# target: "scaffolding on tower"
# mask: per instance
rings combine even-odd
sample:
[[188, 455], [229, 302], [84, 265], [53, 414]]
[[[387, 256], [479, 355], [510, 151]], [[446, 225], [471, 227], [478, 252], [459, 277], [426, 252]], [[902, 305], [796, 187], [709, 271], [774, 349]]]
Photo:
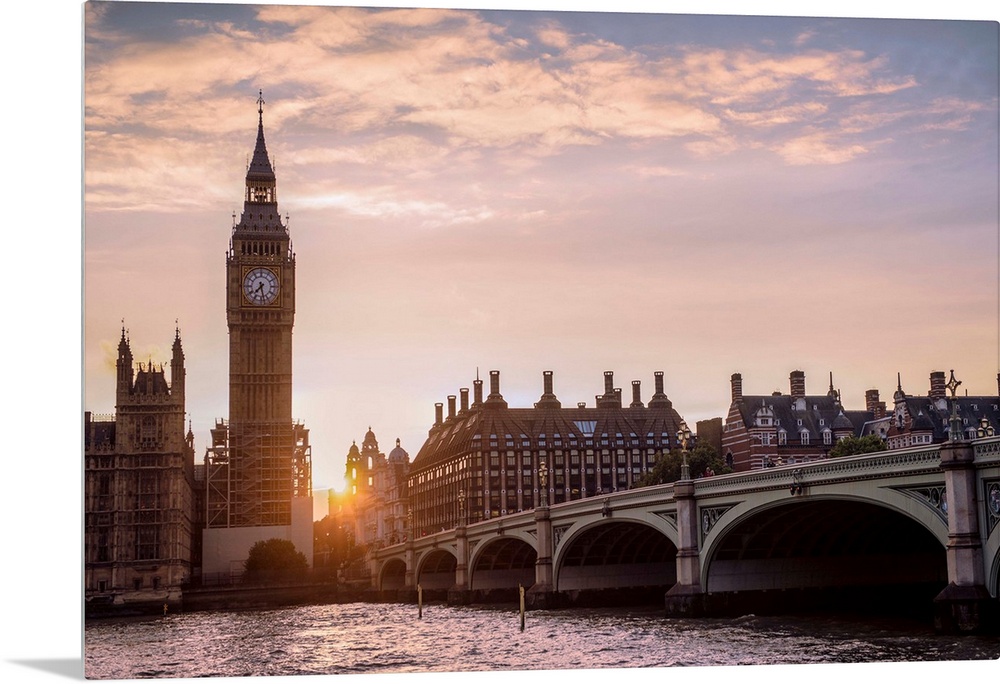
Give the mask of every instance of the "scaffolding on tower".
[[205, 450], [207, 527], [251, 527], [292, 524], [292, 499], [311, 497], [311, 448], [308, 437], [309, 430], [300, 422], [237, 424], [219, 420], [211, 431], [211, 445]]

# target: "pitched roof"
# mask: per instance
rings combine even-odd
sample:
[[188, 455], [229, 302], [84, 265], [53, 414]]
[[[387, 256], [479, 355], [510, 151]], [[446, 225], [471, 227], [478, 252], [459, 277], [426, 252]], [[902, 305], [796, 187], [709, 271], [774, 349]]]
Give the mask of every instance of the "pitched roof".
[[516, 449], [521, 449], [526, 438], [533, 448], [553, 448], [555, 439], [562, 440], [564, 448], [574, 438], [582, 448], [587, 439], [596, 439], [598, 447], [602, 439], [607, 438], [610, 445], [646, 446], [651, 434], [658, 445], [673, 439], [683, 419], [667, 401], [649, 407], [624, 407], [605, 403], [599, 407], [552, 408], [541, 406], [530, 408], [510, 408], [505, 405], [485, 403], [458, 414], [432, 429], [427, 439], [414, 459], [411, 472], [435, 465], [472, 449], [475, 443], [489, 450], [491, 438], [496, 440], [498, 448], [506, 448], [508, 438]]
[[859, 434], [864, 423], [873, 419], [873, 413], [868, 411], [844, 409], [836, 392], [822, 395], [805, 395], [797, 399], [790, 395], [776, 393], [771, 395], [745, 395], [737, 403], [744, 425], [751, 429], [755, 424], [757, 415], [762, 408], [769, 412], [776, 428], [791, 434], [801, 434], [804, 430], [812, 437], [817, 437], [825, 430], [846, 429], [848, 421], [855, 435]]

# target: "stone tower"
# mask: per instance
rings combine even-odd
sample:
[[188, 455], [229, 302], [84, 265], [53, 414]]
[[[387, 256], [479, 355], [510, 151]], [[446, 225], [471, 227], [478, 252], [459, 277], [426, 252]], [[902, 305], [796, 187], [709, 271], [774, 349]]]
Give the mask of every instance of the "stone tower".
[[207, 528], [257, 528], [257, 533], [234, 533], [227, 542], [221, 533], [206, 534], [205, 571], [238, 572], [248, 541], [275, 537], [291, 539], [311, 560], [311, 508], [311, 458], [307, 430], [292, 419], [292, 333], [295, 309], [295, 256], [286, 222], [282, 221], [277, 202], [276, 178], [266, 147], [263, 120], [263, 94], [257, 99], [258, 121], [256, 144], [246, 172], [242, 214], [233, 224], [226, 260], [226, 312], [229, 335], [229, 422], [216, 425], [207, 457]]

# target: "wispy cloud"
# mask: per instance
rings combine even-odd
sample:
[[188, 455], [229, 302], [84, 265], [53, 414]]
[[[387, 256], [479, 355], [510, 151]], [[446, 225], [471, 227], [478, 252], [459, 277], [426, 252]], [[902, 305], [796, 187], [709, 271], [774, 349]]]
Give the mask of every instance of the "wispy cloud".
[[[275, 131], [293, 123], [303, 130], [343, 136], [335, 150], [313, 146], [311, 138], [287, 142], [294, 165], [347, 162], [395, 169], [411, 178], [433, 175], [431, 167], [452, 164], [471, 149], [518, 150], [517, 163], [559, 155], [574, 147], [601, 146], [632, 140], [683, 139], [683, 148], [695, 159], [761, 148], [775, 149], [787, 163], [843, 163], [866, 153], [864, 142], [836, 145], [830, 129], [838, 123], [831, 110], [838, 100], [851, 99], [854, 109], [868, 108], [841, 121], [855, 130], [902, 116], [888, 96], [920, 86], [913, 75], [891, 73], [886, 58], [856, 50], [784, 52], [682, 45], [667, 57], [573, 32], [549, 14], [531, 33], [516, 37], [474, 12], [451, 10], [370, 10], [303, 6], [260, 6], [256, 11], [257, 27], [178, 19], [185, 35], [175, 42], [129, 41], [127, 33], [104, 28], [106, 9], [88, 5], [89, 61], [86, 73], [88, 200], [92, 207], [113, 204], [117, 192], [122, 206], [148, 206], [159, 201], [155, 187], [174, 187], [201, 165], [202, 176], [211, 177], [220, 166], [223, 146], [207, 153], [201, 137], [228, 138], [246, 130], [246, 122], [230, 114], [246, 106], [247, 90], [277, 83], [289, 91], [268, 108], [268, 126]], [[959, 116], [922, 124], [926, 127], [961, 127]], [[792, 38], [795, 45], [807, 45], [815, 32], [809, 29]], [[179, 188], [186, 202], [199, 202], [198, 193]], [[112, 176], [119, 176], [113, 193], [100, 190]], [[116, 172], [124, 165], [134, 171], [125, 179]], [[768, 137], [759, 139], [755, 129], [769, 129]], [[198, 153], [186, 141], [197, 139]], [[374, 134], [380, 142], [360, 141]]]
[[869, 148], [863, 145], [850, 143], [842, 144], [837, 143], [829, 133], [818, 132], [787, 141], [779, 145], [775, 149], [787, 163], [794, 165], [821, 164], [842, 164], [868, 152]]

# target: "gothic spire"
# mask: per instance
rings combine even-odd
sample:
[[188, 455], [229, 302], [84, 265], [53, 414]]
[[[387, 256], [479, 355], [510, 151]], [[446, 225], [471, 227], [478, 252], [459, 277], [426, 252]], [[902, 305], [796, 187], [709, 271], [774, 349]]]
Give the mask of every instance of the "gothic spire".
[[172, 362], [183, 361], [184, 356], [182, 346], [178, 320], [177, 322], [175, 319], [175, 337], [172, 346]]
[[131, 358], [130, 342], [129, 341], [127, 331], [124, 324], [124, 319], [122, 319], [122, 323], [121, 336], [118, 347], [119, 358], [127, 357]]
[[266, 147], [263, 124], [263, 106], [264, 102], [261, 90], [257, 101], [259, 119], [256, 143], [253, 156], [250, 162], [247, 174], [247, 179], [264, 180], [275, 181], [275, 175], [269, 159]]

